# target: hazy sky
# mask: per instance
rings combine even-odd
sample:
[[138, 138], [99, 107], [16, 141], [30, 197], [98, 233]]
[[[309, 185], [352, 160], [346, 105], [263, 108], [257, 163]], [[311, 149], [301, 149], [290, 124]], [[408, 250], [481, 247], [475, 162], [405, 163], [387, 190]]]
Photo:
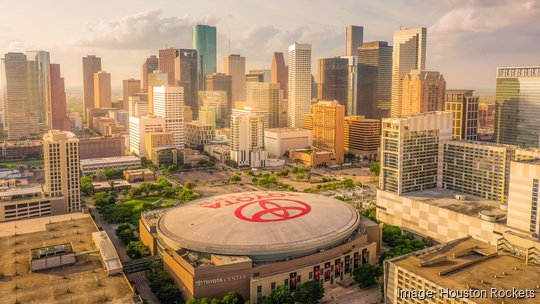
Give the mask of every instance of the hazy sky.
[[[392, 42], [393, 32], [400, 27], [428, 26], [427, 51], [427, 70], [439, 70], [446, 78], [448, 88], [494, 89], [496, 66], [540, 65], [540, 0], [286, 0], [257, 1], [253, 0], [151, 0], [94, 0], [90, 1], [56, 0], [35, 0], [15, 1], [1, 0], [2, 4], [0, 14], [0, 53], [41, 49], [51, 51], [51, 62], [60, 63], [67, 86], [80, 86], [82, 82], [82, 56], [90, 54], [101, 56], [103, 69], [112, 74], [113, 86], [120, 86], [122, 80], [131, 77], [140, 78], [142, 63], [148, 55], [157, 54], [157, 50], [166, 46], [191, 48], [191, 30], [193, 24], [204, 23], [218, 26], [218, 70], [222, 70], [223, 56], [229, 52], [228, 38], [230, 34], [230, 52], [246, 56], [247, 68], [270, 68], [272, 51], [287, 51], [287, 46], [296, 41], [312, 44], [314, 63], [316, 58], [342, 55], [344, 51], [345, 27], [350, 24], [364, 26], [364, 41], [381, 40]], [[312, 65], [312, 74], [316, 73], [317, 66]]]

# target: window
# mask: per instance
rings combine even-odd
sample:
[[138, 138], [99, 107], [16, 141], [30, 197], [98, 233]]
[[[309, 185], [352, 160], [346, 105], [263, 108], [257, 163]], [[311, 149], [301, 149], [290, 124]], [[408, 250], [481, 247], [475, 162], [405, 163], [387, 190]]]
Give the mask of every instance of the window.
[[272, 282], [271, 285], [271, 291], [275, 290], [276, 288], [276, 282]]

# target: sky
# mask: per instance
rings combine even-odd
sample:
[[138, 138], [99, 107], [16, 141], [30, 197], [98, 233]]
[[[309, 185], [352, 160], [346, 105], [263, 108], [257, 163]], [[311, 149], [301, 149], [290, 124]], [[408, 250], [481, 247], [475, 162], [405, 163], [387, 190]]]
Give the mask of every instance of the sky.
[[223, 57], [229, 53], [245, 55], [247, 69], [270, 69], [272, 54], [276, 50], [286, 53], [289, 45], [295, 42], [312, 44], [313, 74], [317, 72], [316, 59], [344, 55], [345, 27], [350, 24], [364, 26], [364, 41], [382, 40], [392, 42], [393, 33], [400, 28], [428, 27], [426, 69], [442, 72], [450, 89], [476, 89], [482, 91], [494, 91], [496, 66], [511, 66], [540, 65], [540, 0], [281, 0], [264, 1], [250, 0], [151, 0], [100, 0], [84, 1], [62, 0], [30, 0], [20, 1], [0, 0], [0, 55], [9, 52], [24, 52], [30, 50], [46, 50], [51, 52], [51, 62], [60, 64], [67, 87], [79, 87], [82, 83], [82, 56], [94, 54], [102, 58], [102, 69], [111, 73], [113, 87], [120, 87], [123, 79], [141, 78], [141, 66], [148, 55], [157, 55], [158, 49], [167, 47], [192, 48], [191, 35], [193, 24], [211, 24], [218, 28], [218, 71], [222, 71]]

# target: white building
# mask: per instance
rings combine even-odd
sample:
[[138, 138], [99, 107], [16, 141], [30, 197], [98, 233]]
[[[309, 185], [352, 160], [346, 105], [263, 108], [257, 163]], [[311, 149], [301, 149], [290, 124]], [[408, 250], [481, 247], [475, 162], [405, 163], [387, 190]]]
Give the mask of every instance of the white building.
[[231, 112], [232, 115], [236, 115], [254, 113], [252, 114], [258, 115], [263, 117], [264, 128], [267, 129], [269, 128], [269, 112], [266, 110], [258, 108], [246, 106], [242, 107], [244, 108], [233, 108]]
[[265, 167], [265, 163], [267, 158], [267, 152], [264, 146], [264, 127], [263, 116], [257, 115], [253, 113], [245, 113], [241, 114], [231, 115], [231, 160], [235, 161], [240, 166]]
[[141, 94], [141, 93], [134, 96], [129, 96], [129, 104], [128, 106], [129, 116], [138, 117], [144, 116], [144, 115], [148, 114], [149, 110], [148, 95], [146, 94]]
[[312, 137], [311, 130], [286, 128], [278, 128], [274, 129], [266, 129], [264, 133], [264, 139], [265, 147], [270, 157], [283, 157], [286, 152], [295, 149], [306, 149], [312, 145]]
[[123, 126], [127, 129], [129, 128], [129, 112], [125, 110], [110, 110], [108, 115], [109, 117], [114, 119], [116, 123]]
[[288, 127], [301, 128], [303, 115], [310, 113], [311, 97], [311, 45], [294, 43], [289, 48], [288, 67], [289, 71], [288, 76]]
[[79, 211], [81, 206], [80, 189], [80, 166], [79, 141], [73, 133], [54, 130], [47, 133], [43, 136], [44, 162], [44, 178], [45, 180], [44, 191], [52, 197], [63, 197], [64, 199], [66, 212], [72, 212]]
[[165, 128], [173, 134], [174, 144], [179, 151], [184, 151], [185, 140], [184, 107], [184, 87], [168, 86], [153, 87], [153, 111], [154, 115], [165, 118]]
[[145, 133], [153, 132], [159, 129], [160, 130], [165, 128], [165, 118], [152, 115], [146, 115], [148, 116], [136, 117], [130, 117], [129, 148], [130, 153], [134, 154], [140, 157], [149, 157], [145, 149]]
[[98, 171], [106, 169], [121, 169], [123, 170], [134, 167], [140, 167], [141, 163], [140, 158], [132, 155], [127, 156], [122, 156], [101, 158], [85, 159], [80, 161], [80, 165], [83, 176], [84, 175], [95, 173]]

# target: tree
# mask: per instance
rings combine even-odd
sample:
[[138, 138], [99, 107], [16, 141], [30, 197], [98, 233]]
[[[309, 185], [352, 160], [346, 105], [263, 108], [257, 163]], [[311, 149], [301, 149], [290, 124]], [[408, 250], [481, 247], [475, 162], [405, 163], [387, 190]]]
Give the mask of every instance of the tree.
[[150, 255], [150, 252], [147, 246], [142, 243], [143, 242], [137, 241], [130, 241], [126, 249], [126, 254], [130, 257], [134, 259], [142, 258]]
[[155, 188], [153, 184], [146, 182], [144, 182], [140, 184], [138, 188], [148, 196], [150, 195], [150, 194]]
[[354, 270], [353, 274], [356, 282], [358, 283], [360, 288], [364, 288], [372, 286], [376, 284], [378, 277], [382, 276], [382, 271], [381, 266], [377, 265], [368, 264], [364, 264], [355, 270]]
[[305, 304], [315, 304], [319, 303], [324, 296], [324, 289], [320, 283], [312, 280], [302, 284], [296, 292], [295, 291], [294, 297], [295, 301]]
[[120, 225], [116, 228], [116, 232], [115, 232], [117, 236], [121, 233], [120, 232], [126, 229], [130, 229], [132, 227], [127, 223], [125, 223]]
[[287, 287], [288, 286], [281, 285], [274, 289], [271, 293], [270, 298], [274, 304], [293, 304], [293, 299]]
[[134, 232], [132, 229], [128, 228], [123, 230], [118, 233], [118, 237], [124, 244], [128, 244], [135, 239]]
[[226, 295], [224, 296], [221, 302], [223, 303], [221, 304], [244, 304], [245, 302], [244, 298], [237, 292], [233, 291], [231, 291]]
[[236, 174], [235, 174], [231, 176], [229, 180], [234, 183], [236, 183], [240, 181], [241, 181], [241, 179], [240, 175]]
[[380, 172], [380, 163], [378, 162], [371, 162], [370, 165], [370, 173], [375, 176], [379, 176]]
[[192, 168], [191, 164], [187, 163], [183, 163], [185, 164], [182, 164], [181, 168], [184, 170], [188, 170], [192, 169]]
[[194, 192], [192, 191], [194, 190], [184, 187], [183, 186], [178, 194], [178, 199], [182, 202], [184, 203], [187, 202], [194, 200], [200, 197], [200, 195]]
[[183, 186], [185, 186], [183, 187], [189, 189], [193, 189], [195, 188], [195, 184], [191, 181], [186, 182]]
[[166, 284], [160, 288], [156, 294], [161, 303], [177, 303], [180, 299], [181, 301], [181, 294], [178, 288], [173, 284]]
[[353, 188], [354, 186], [354, 181], [351, 179], [345, 179], [343, 182], [343, 186], [348, 189]]

